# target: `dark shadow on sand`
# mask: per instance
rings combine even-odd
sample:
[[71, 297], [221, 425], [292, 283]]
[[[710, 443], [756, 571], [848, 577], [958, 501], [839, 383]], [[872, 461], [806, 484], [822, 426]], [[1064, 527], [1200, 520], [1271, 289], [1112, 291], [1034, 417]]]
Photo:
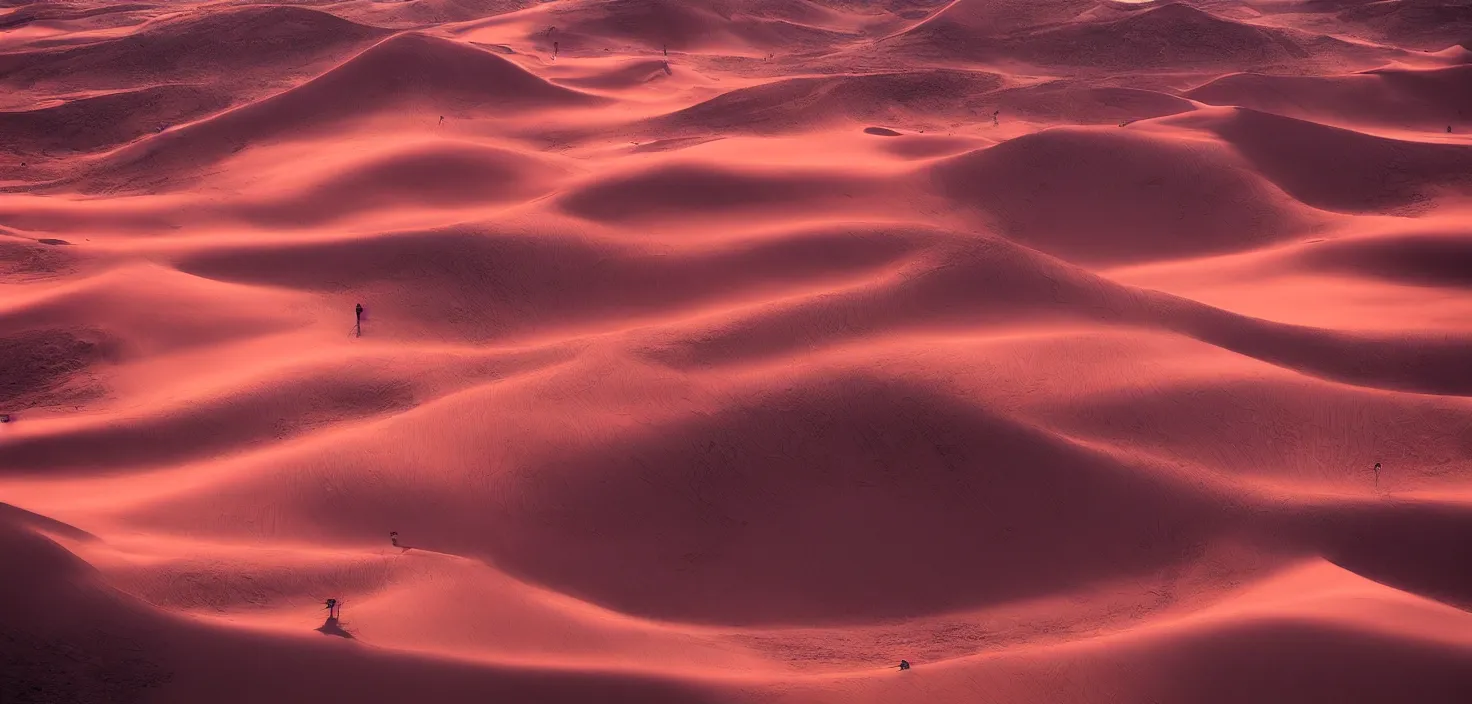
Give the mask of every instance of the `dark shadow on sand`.
[[322, 626], [315, 630], [326, 635], [336, 636], [348, 639], [354, 639], [355, 637], [341, 627], [337, 618], [331, 617], [326, 620]]
[[33, 529], [80, 541], [96, 541], [97, 537], [90, 533], [54, 519], [5, 503], [0, 503], [0, 520], [10, 520]]

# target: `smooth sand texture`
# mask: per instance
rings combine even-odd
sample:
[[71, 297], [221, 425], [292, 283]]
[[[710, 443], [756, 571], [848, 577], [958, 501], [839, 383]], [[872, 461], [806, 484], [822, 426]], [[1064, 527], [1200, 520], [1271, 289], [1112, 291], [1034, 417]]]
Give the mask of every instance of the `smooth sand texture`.
[[0, 414], [0, 632], [0, 702], [608, 702], [1018, 704], [1472, 703], [1472, 5], [1455, 0], [1122, 2], [1105, 0], [358, 0], [265, 3], [0, 1]]

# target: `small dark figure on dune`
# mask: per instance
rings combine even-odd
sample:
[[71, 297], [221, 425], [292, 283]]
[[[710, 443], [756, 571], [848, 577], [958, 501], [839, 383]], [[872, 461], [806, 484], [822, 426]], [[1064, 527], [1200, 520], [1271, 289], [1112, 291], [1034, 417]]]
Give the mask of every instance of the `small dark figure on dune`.
[[391, 544], [395, 547], [399, 547], [398, 536], [398, 532], [394, 531], [390, 533]]
[[899, 666], [899, 670], [903, 671], [911, 668], [910, 663], [906, 660], [901, 660]]
[[441, 127], [442, 126], [444, 121], [444, 116], [440, 116], [439, 119], [438, 123]]
[[1377, 462], [1374, 466], [1372, 470], [1374, 474], [1374, 483], [1377, 488], [1378, 486], [1378, 480], [1381, 468], [1381, 463]]
[[553, 54], [553, 58], [555, 59], [559, 53], [560, 49], [559, 42], [554, 41], [553, 44], [554, 51]]
[[340, 610], [338, 602], [335, 598], [330, 598], [326, 600], [326, 608], [329, 612], [328, 619], [334, 619], [338, 618], [340, 614]]
[[663, 54], [666, 58], [668, 55], [667, 44], [666, 44], [662, 46]]
[[994, 126], [999, 126], [999, 110], [997, 110], [992, 114]]
[[1448, 134], [1452, 132], [1452, 128], [1449, 124], [1446, 128], [1446, 133], [1448, 133]]

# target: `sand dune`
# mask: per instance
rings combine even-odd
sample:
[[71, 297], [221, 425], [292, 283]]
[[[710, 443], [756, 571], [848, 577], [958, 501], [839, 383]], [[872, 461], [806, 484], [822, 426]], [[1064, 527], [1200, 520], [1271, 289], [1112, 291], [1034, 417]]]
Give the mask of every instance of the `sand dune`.
[[1472, 535], [1472, 140], [1472, 36], [1463, 4], [1436, 0], [1233, 2], [1210, 0], [319, 0], [291, 4], [0, 2], [0, 415], [0, 702], [142, 702], [1011, 702], [1466, 702], [1472, 689], [1472, 574], [1462, 556]]
[[796, 0], [759, 2], [746, 5], [715, 1], [676, 2], [672, 0], [609, 0], [597, 2], [571, 2], [567, 8], [554, 6], [548, 20], [552, 26], [562, 25], [560, 42], [573, 52], [593, 50], [598, 42], [611, 40], [632, 43], [645, 49], [673, 49], [679, 51], [704, 51], [727, 48], [762, 49], [788, 49], [795, 45], [817, 47], [826, 42], [843, 41], [844, 33], [818, 25], [831, 16], [817, 4]]
[[[1153, 3], [1133, 11], [1116, 4], [1119, 10], [1083, 18], [1083, 12], [1098, 5], [1092, 2], [1033, 3], [1037, 10], [1014, 10], [1014, 3], [981, 7], [990, 3], [962, 0], [941, 14], [902, 34], [897, 47], [949, 57], [994, 62], [1011, 61], [1037, 66], [1140, 71], [1196, 71], [1278, 67], [1294, 64], [1313, 65], [1321, 61], [1375, 61], [1376, 55], [1387, 56], [1391, 53], [1300, 30], [1265, 26], [1219, 16], [1183, 2]], [[998, 21], [992, 17], [1012, 18]]]
[[1152, 257], [1183, 257], [1244, 249], [1312, 232], [1322, 219], [1240, 163], [1236, 155], [1219, 145], [1115, 128], [1068, 128], [1045, 130], [943, 161], [932, 167], [931, 176], [940, 191], [962, 208], [975, 208], [1006, 235], [1029, 246], [1071, 260], [1092, 263], [1114, 263]]
[[[300, 135], [342, 130], [353, 121], [422, 109], [426, 125], [442, 112], [481, 112], [504, 115], [542, 108], [594, 103], [597, 98], [553, 85], [494, 54], [473, 47], [420, 34], [401, 34], [375, 45], [345, 63], [291, 90], [158, 136], [110, 155], [81, 180], [89, 190], [120, 188], [120, 178], [133, 189], [160, 187], [158, 179], [182, 180], [249, 147], [271, 142], [297, 139]], [[147, 181], [136, 183], [146, 173]]]
[[1216, 133], [1253, 163], [1260, 172], [1303, 203], [1326, 209], [1353, 212], [1390, 210], [1423, 203], [1442, 193], [1466, 195], [1472, 170], [1472, 146], [1392, 139], [1241, 108], [1224, 112], [1201, 112], [1169, 118]]
[[1287, 14], [1291, 21], [1307, 21], [1335, 27], [1340, 31], [1419, 50], [1440, 50], [1453, 43], [1464, 43], [1472, 38], [1472, 10], [1462, 3], [1445, 3], [1434, 0], [1386, 0], [1379, 2], [1321, 0], [1307, 3], [1289, 3], [1275, 9], [1270, 3], [1264, 7]]
[[214, 112], [227, 104], [226, 97], [198, 87], [179, 85], [166, 85], [134, 91], [125, 91], [81, 98], [58, 105], [34, 110], [0, 113], [0, 128], [5, 148], [21, 154], [78, 151], [86, 152], [117, 146], [175, 124]]
[[1349, 125], [1362, 124], [1431, 131], [1445, 125], [1464, 124], [1472, 115], [1472, 66], [1455, 66], [1428, 70], [1386, 69], [1339, 76], [1292, 76], [1257, 74], [1230, 74], [1186, 93], [1191, 99], [1215, 105], [1235, 105], [1294, 118]]
[[1472, 237], [1459, 233], [1426, 233], [1396, 236], [1341, 240], [1300, 254], [1305, 264], [1326, 269], [1382, 278], [1404, 283], [1432, 286], [1464, 287], [1472, 284]]
[[[225, 79], [233, 85], [260, 67], [263, 79], [281, 79], [280, 72], [297, 72], [334, 57], [385, 34], [382, 30], [353, 23], [318, 10], [281, 6], [231, 8], [218, 12], [181, 16], [148, 23], [135, 32], [116, 39], [38, 52], [16, 52], [0, 55], [0, 83], [15, 87], [46, 86], [122, 88], [151, 83]], [[270, 66], [260, 63], [258, 52], [270, 52]]]
[[916, 123], [973, 115], [984, 104], [992, 102], [987, 95], [1003, 85], [1002, 77], [991, 73], [963, 71], [921, 71], [913, 72], [791, 79], [730, 91], [696, 105], [651, 120], [650, 130], [661, 134], [703, 130], [768, 134], [833, 127], [845, 121], [856, 122]]

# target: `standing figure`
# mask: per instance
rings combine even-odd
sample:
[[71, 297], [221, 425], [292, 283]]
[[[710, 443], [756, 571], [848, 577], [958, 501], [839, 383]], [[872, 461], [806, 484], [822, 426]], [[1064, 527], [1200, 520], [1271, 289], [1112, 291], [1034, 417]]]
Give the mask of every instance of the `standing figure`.
[[1377, 462], [1374, 466], [1372, 471], [1374, 472], [1374, 485], [1378, 488], [1378, 481], [1379, 475], [1381, 468], [1381, 463]]
[[999, 120], [998, 118], [1000, 110], [997, 110], [992, 114], [994, 126], [999, 126]]
[[339, 610], [338, 601], [334, 598], [328, 598], [326, 601], [326, 607], [329, 612], [329, 620], [338, 618]]
[[398, 534], [395, 530], [390, 533], [391, 544], [395, 547], [399, 547], [398, 538]]
[[444, 120], [444, 116], [440, 116], [439, 118], [438, 125], [442, 127]]
[[663, 54], [666, 58], [668, 55], [667, 44], [662, 45]]
[[356, 321], [355, 332], [357, 336], [361, 337], [361, 319], [363, 312], [363, 307], [360, 302], [355, 308]]
[[553, 53], [553, 60], [557, 57], [560, 50], [559, 42], [555, 41], [553, 43], [554, 52]]

